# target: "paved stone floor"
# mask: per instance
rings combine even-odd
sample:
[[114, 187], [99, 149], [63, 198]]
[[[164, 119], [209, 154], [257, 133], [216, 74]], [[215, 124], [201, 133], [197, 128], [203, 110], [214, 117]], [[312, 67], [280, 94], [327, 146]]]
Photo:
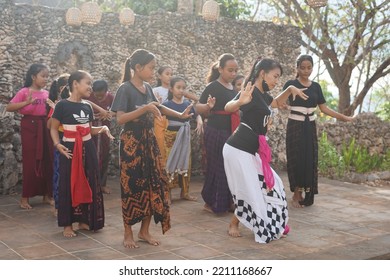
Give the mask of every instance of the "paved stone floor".
[[[123, 228], [121, 215], [119, 183], [117, 178], [109, 180], [113, 193], [105, 196], [106, 226], [97, 233], [80, 230], [77, 237], [68, 239], [64, 238], [49, 205], [40, 204], [40, 197], [32, 199], [33, 210], [23, 210], [19, 208], [19, 195], [0, 196], [0, 259], [7, 260], [32, 259], [71, 260], [77, 259], [92, 260], [123, 260], [127, 259], [146, 260], [163, 260], [204, 259], [225, 260], [229, 259], [310, 260], [350, 260], [373, 259], [390, 259], [390, 187], [376, 187], [346, 183], [320, 178], [319, 193], [313, 206], [302, 209], [289, 208], [291, 233], [286, 238], [266, 244], [256, 244], [250, 230], [241, 227], [243, 238], [232, 238], [227, 235], [227, 227], [232, 214], [214, 215], [203, 210], [203, 202], [200, 195], [203, 177], [194, 177], [191, 185], [192, 193], [199, 198], [195, 202], [178, 200], [179, 190], [173, 190], [173, 201], [171, 209], [172, 228], [165, 235], [161, 235], [161, 227], [152, 223], [151, 228], [152, 233], [161, 240], [161, 246], [155, 247], [139, 241], [139, 249], [127, 249], [122, 246]], [[286, 173], [280, 173], [286, 187]], [[136, 225], [133, 230], [138, 231], [140, 225]], [[288, 190], [288, 198], [292, 195]]]

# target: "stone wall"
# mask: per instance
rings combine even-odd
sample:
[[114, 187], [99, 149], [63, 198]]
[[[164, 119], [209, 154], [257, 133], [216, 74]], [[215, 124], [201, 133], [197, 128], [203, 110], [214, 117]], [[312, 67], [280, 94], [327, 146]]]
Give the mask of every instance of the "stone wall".
[[[251, 22], [222, 19], [217, 22], [206, 22], [200, 16], [160, 12], [147, 17], [137, 15], [135, 25], [128, 27], [121, 26], [116, 13], [104, 13], [100, 24], [93, 26], [70, 27], [65, 24], [65, 10], [48, 8], [40, 6], [16, 5], [10, 0], [0, 0], [0, 9], [3, 13], [0, 25], [0, 194], [11, 193], [21, 180], [21, 150], [19, 128], [20, 115], [4, 111], [6, 104], [22, 86], [27, 69], [31, 63], [40, 62], [47, 64], [50, 68], [50, 82], [61, 73], [82, 69], [89, 71], [97, 79], [103, 78], [109, 82], [110, 90], [115, 92], [120, 82], [123, 64], [126, 58], [137, 48], [145, 48], [156, 54], [159, 65], [170, 65], [176, 73], [185, 77], [191, 89], [199, 95], [205, 86], [205, 78], [210, 66], [222, 53], [229, 52], [236, 56], [241, 68], [241, 73], [246, 74], [254, 58], [258, 56], [276, 58], [281, 62], [284, 68], [284, 74], [275, 93], [280, 90], [285, 81], [295, 76], [295, 67], [294, 62], [300, 50], [299, 40], [300, 34], [298, 29], [290, 26], [280, 26], [267, 22]], [[339, 147], [354, 136], [359, 144], [370, 147], [370, 151], [384, 152], [389, 146], [389, 124], [381, 122], [378, 118], [369, 114], [359, 117], [355, 123], [330, 122], [318, 125], [319, 135], [324, 129], [328, 134], [328, 138]], [[273, 150], [273, 165], [279, 169], [284, 169], [286, 161], [285, 148], [285, 131], [287, 112], [278, 111], [269, 135], [270, 143]], [[202, 170], [201, 165], [200, 138], [194, 134], [193, 149], [193, 172], [199, 174]], [[115, 140], [112, 145], [112, 162], [109, 173], [114, 176], [118, 176], [118, 144]], [[114, 134], [118, 136], [119, 128], [115, 127]]]
[[[19, 129], [19, 115], [5, 112], [5, 107], [8, 102], [22, 86], [26, 72], [30, 64], [37, 62], [46, 63], [50, 68], [50, 82], [61, 73], [82, 69], [89, 71], [94, 78], [103, 78], [109, 82], [110, 90], [115, 92], [119, 84], [125, 59], [137, 48], [145, 48], [156, 54], [159, 65], [170, 65], [176, 74], [184, 76], [193, 91], [199, 95], [205, 86], [205, 79], [210, 66], [222, 53], [229, 52], [236, 56], [243, 73], [246, 74], [253, 60], [258, 56], [276, 58], [283, 64], [285, 74], [279, 86], [294, 75], [294, 62], [299, 52], [299, 44], [300, 34], [297, 28], [289, 26], [279, 26], [269, 22], [252, 22], [223, 19], [217, 22], [207, 22], [197, 15], [183, 15], [176, 13], [157, 12], [149, 16], [136, 16], [135, 26], [121, 27], [117, 13], [104, 13], [100, 24], [93, 26], [70, 27], [65, 24], [65, 10], [24, 4], [16, 5], [10, 0], [0, 0], [0, 8], [2, 16], [0, 23], [0, 113], [2, 117], [0, 124], [0, 194], [12, 192], [15, 185], [21, 181], [21, 151]], [[199, 139], [195, 137], [193, 144], [194, 153], [193, 160], [194, 173], [201, 171]], [[111, 174], [117, 176], [117, 142], [113, 143]]]

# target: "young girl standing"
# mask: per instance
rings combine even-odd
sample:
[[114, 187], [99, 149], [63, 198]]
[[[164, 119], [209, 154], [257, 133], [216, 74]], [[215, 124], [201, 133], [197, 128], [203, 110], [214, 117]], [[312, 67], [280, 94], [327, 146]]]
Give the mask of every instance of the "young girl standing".
[[46, 86], [49, 75], [48, 67], [42, 64], [32, 64], [27, 72], [24, 87], [16, 93], [6, 108], [7, 112], [13, 112], [17, 111], [23, 115], [21, 122], [21, 129], [23, 180], [23, 189], [20, 207], [24, 209], [31, 209], [32, 207], [29, 202], [29, 198], [42, 194], [44, 203], [50, 203], [52, 194], [52, 174], [53, 170], [52, 163], [52, 146], [46, 124], [46, 101], [48, 97], [48, 91], [42, 89]]
[[300, 55], [297, 60], [297, 75], [296, 79], [287, 81], [283, 88], [286, 88], [292, 85], [299, 88], [308, 88], [305, 92], [309, 97], [307, 100], [299, 99], [293, 99], [289, 96], [290, 112], [287, 125], [286, 140], [287, 167], [290, 189], [293, 193], [292, 203], [293, 207], [300, 208], [314, 204], [314, 195], [318, 193], [318, 143], [315, 116], [315, 111], [317, 107], [325, 114], [343, 121], [352, 121], [353, 118], [336, 112], [328, 107], [319, 84], [309, 79], [313, 69], [313, 58], [309, 55]]
[[[97, 80], [93, 82], [92, 90], [94, 90], [88, 100], [92, 103], [103, 109], [105, 114], [100, 113], [97, 109], [93, 108], [94, 110], [95, 119], [93, 122], [93, 126], [107, 126], [110, 130], [112, 116], [112, 112], [110, 110], [114, 98], [113, 94], [108, 91], [108, 83], [104, 80]], [[105, 135], [99, 134], [93, 137], [97, 150], [99, 166], [100, 183], [101, 183], [103, 193], [110, 194], [111, 190], [107, 183], [108, 170], [110, 158], [110, 139]]]
[[[100, 133], [106, 133], [111, 139], [112, 137], [107, 126], [98, 127], [92, 127], [93, 111], [90, 104], [81, 99], [89, 97], [92, 91], [92, 78], [89, 73], [80, 70], [71, 74], [68, 81], [69, 89], [71, 93], [69, 98], [59, 101], [56, 105], [52, 118], [50, 130], [54, 145], [60, 153], [60, 172], [59, 191], [58, 214], [58, 225], [64, 228], [63, 235], [66, 237], [72, 237], [77, 236], [72, 226], [74, 222], [79, 222], [79, 229], [83, 229], [96, 231], [100, 229], [104, 226], [104, 214], [103, 197], [99, 182], [99, 173], [97, 156], [95, 146], [91, 136]], [[61, 123], [64, 130], [62, 139], [59, 138], [58, 129]]]
[[284, 188], [281, 179], [270, 167], [271, 151], [266, 141], [267, 125], [271, 116], [271, 108], [279, 107], [283, 105], [289, 96], [307, 98], [303, 91], [291, 85], [274, 99], [269, 93], [276, 85], [282, 73], [281, 64], [271, 59], [264, 59], [255, 61], [248, 79], [248, 83], [243, 91], [225, 106], [225, 110], [232, 112], [240, 109], [242, 113], [241, 122], [237, 130], [227, 141], [223, 149], [224, 163], [229, 187], [232, 193], [235, 206], [235, 213], [229, 226], [229, 235], [236, 237], [240, 236], [238, 226], [240, 222], [253, 231], [256, 242], [265, 243], [278, 239], [288, 232], [288, 211]]
[[204, 141], [206, 156], [206, 169], [205, 180], [202, 192], [202, 197], [205, 202], [205, 210], [217, 213], [225, 212], [230, 210], [232, 206], [232, 198], [229, 189], [224, 168], [222, 152], [223, 146], [228, 138], [232, 133], [232, 114], [224, 110], [226, 103], [233, 99], [236, 93], [233, 87], [232, 82], [237, 75], [238, 65], [233, 55], [229, 54], [222, 54], [219, 58], [211, 67], [207, 80], [208, 84], [201, 95], [199, 102], [196, 106], [197, 112], [208, 118], [205, 130]]
[[189, 112], [191, 105], [181, 114], [162, 105], [158, 102], [151, 87], [147, 82], [153, 78], [156, 62], [155, 55], [144, 49], [138, 49], [126, 60], [123, 81], [116, 94], [111, 110], [117, 113], [117, 123], [124, 126], [120, 136], [120, 159], [122, 211], [125, 231], [123, 245], [127, 248], [139, 248], [134, 239], [131, 226], [141, 221], [141, 227], [137, 237], [155, 246], [161, 244], [149, 232], [150, 223], [153, 215], [155, 223], [161, 223], [163, 233], [170, 229], [170, 218], [168, 200], [167, 178], [162, 166], [160, 153], [154, 132], [154, 118], [161, 118], [161, 113], [172, 116], [185, 119], [191, 116]]
[[[47, 122], [47, 126], [50, 131], [51, 125], [51, 118], [53, 114], [54, 110], [55, 104], [62, 99], [69, 98], [69, 88], [67, 87], [68, 83], [69, 74], [66, 73], [61, 75], [56, 79], [52, 83], [50, 87], [49, 93], [49, 97], [47, 101], [48, 118]], [[52, 192], [53, 190], [54, 207], [55, 211], [54, 212], [57, 216], [58, 204], [58, 197], [59, 175], [59, 162], [60, 154], [58, 150], [54, 148], [53, 159], [53, 187]], [[63, 128], [61, 124], [58, 128], [60, 140], [63, 135]]]
[[[191, 171], [191, 130], [189, 120], [184, 120], [173, 117], [167, 117], [169, 122], [165, 135], [165, 146], [167, 157], [166, 169], [168, 173], [170, 189], [177, 187], [181, 187], [181, 193], [180, 198], [188, 200], [196, 200], [197, 198], [189, 195], [189, 186]], [[191, 103], [188, 101], [184, 100], [184, 94], [186, 87], [186, 83], [184, 79], [180, 77], [175, 77], [171, 79], [167, 101], [164, 102], [163, 105], [178, 112], [183, 112]], [[196, 119], [197, 122], [196, 133], [201, 134], [203, 130], [203, 122], [201, 116], [197, 114]], [[195, 115], [195, 112], [192, 108], [191, 112]]]
[[[170, 82], [172, 75], [172, 68], [169, 66], [161, 66], [157, 72], [157, 87], [154, 88], [153, 91], [156, 97], [160, 104], [161, 104], [167, 100]], [[164, 139], [165, 131], [168, 125], [168, 122], [165, 116], [161, 116], [160, 118], [155, 118], [154, 123], [154, 127], [156, 139], [159, 147], [162, 160], [163, 167], [165, 167], [166, 159], [166, 154], [164, 146]]]

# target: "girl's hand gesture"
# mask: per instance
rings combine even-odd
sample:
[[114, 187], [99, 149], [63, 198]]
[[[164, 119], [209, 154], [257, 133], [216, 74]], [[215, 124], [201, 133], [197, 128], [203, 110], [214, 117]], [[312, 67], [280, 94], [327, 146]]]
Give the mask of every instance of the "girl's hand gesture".
[[52, 100], [48, 99], [47, 98], [46, 102], [49, 107], [53, 109], [54, 109], [55, 105], [55, 104]]
[[351, 117], [349, 116], [343, 115], [343, 119], [342, 120], [346, 122], [351, 122], [355, 120], [356, 119], [356, 115], [355, 117]]
[[180, 115], [180, 119], [187, 119], [192, 117], [193, 115], [193, 113], [190, 113], [191, 110], [193, 106], [193, 104], [190, 104]]
[[303, 92], [308, 89], [307, 88], [299, 89], [294, 86], [291, 86], [290, 91], [293, 96], [293, 100], [295, 100], [296, 96], [298, 96], [303, 99], [306, 100], [308, 99], [308, 96]]
[[244, 88], [244, 83], [242, 84], [239, 99], [239, 101], [241, 105], [244, 105], [248, 103], [252, 100], [252, 94], [255, 86], [250, 82], [249, 81], [245, 87]]
[[72, 155], [71, 150], [70, 150], [63, 145], [59, 143], [56, 145], [55, 146], [59, 152], [63, 155], [68, 159], [72, 159]]
[[110, 132], [109, 128], [106, 126], [102, 126], [102, 127], [98, 132], [98, 134], [103, 133], [104, 133], [108, 136], [110, 140], [113, 140], [114, 138], [112, 134]]
[[208, 105], [209, 109], [211, 109], [215, 106], [216, 100], [216, 98], [214, 97], [209, 96], [206, 104]]
[[159, 102], [154, 101], [152, 102], [151, 102], [146, 105], [145, 105], [147, 112], [149, 112], [153, 114], [155, 118], [159, 119], [160, 121], [162, 117], [161, 114], [161, 113], [158, 107], [160, 105]]
[[37, 98], [33, 98], [32, 93], [33, 90], [30, 88], [29, 87], [29, 92], [27, 96], [27, 100], [26, 98], [27, 105], [32, 104], [35, 100]]
[[203, 134], [204, 130], [203, 129], [203, 121], [200, 115], [198, 115], [197, 118], [197, 126], [195, 130], [195, 132], [199, 135]]

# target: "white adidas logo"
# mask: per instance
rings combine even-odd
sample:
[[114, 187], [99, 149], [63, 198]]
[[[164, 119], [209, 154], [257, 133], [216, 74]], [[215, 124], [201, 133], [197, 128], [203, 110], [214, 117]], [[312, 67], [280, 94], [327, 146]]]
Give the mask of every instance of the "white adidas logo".
[[82, 109], [80, 112], [80, 115], [74, 114], [73, 115], [73, 116], [77, 122], [81, 123], [85, 123], [89, 122], [89, 114], [86, 115]]

